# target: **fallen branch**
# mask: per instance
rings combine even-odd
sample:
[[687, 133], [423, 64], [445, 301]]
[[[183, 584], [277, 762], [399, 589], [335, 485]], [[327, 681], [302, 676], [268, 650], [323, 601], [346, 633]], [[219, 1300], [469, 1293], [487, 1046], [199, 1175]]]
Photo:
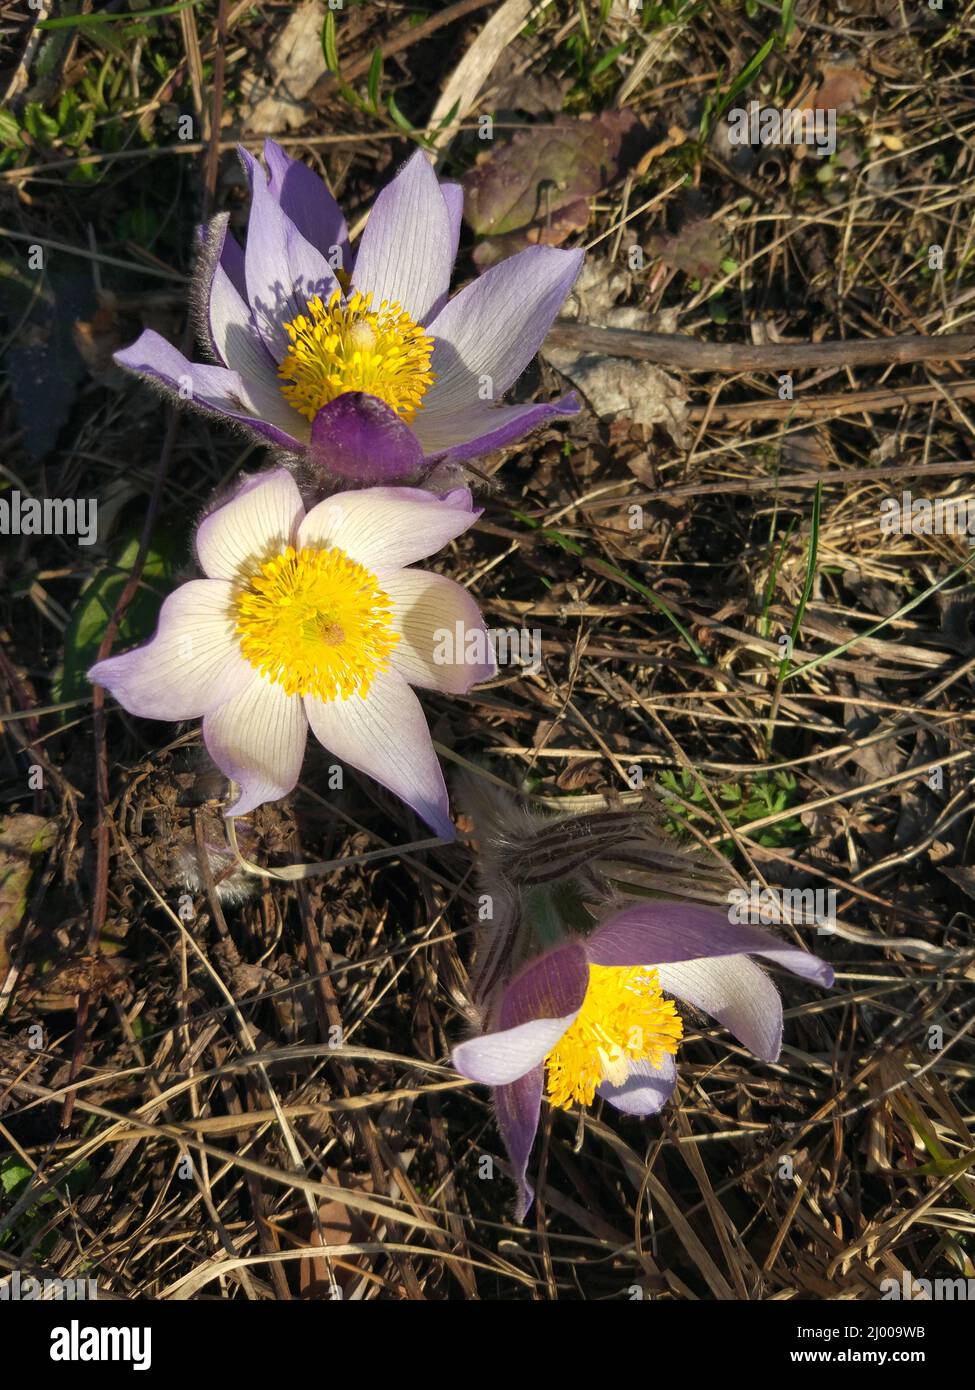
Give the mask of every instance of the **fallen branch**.
[[975, 400], [975, 380], [933, 386], [921, 385], [863, 391], [847, 391], [785, 401], [772, 398], [724, 404], [697, 406], [690, 409], [689, 418], [694, 421], [706, 418], [709, 423], [777, 419], [829, 418], [835, 416], [849, 416], [930, 403], [940, 400]]
[[748, 344], [703, 342], [684, 335], [653, 334], [629, 330], [604, 328], [560, 320], [553, 326], [544, 342], [582, 352], [641, 360], [692, 371], [714, 371], [737, 372], [759, 370], [778, 372], [810, 367], [885, 365], [933, 360], [959, 359], [975, 355], [975, 332], [940, 336], [900, 335], [876, 339], [829, 340], [819, 343]]

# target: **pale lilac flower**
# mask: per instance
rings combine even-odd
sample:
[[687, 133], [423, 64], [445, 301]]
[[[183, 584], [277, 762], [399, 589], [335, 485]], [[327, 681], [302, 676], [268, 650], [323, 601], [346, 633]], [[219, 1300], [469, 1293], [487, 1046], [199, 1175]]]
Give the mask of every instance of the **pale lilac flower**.
[[293, 790], [300, 773], [309, 725], [320, 742], [343, 763], [368, 774], [398, 795], [441, 836], [454, 837], [444, 779], [414, 687], [459, 694], [495, 673], [493, 662], [481, 665], [435, 656], [437, 632], [462, 623], [466, 631], [484, 632], [483, 620], [470, 593], [444, 576], [410, 567], [471, 527], [478, 515], [465, 488], [440, 497], [412, 488], [374, 488], [336, 494], [306, 512], [297, 485], [288, 470], [278, 469], [246, 481], [229, 501], [206, 516], [196, 532], [196, 554], [206, 577], [184, 584], [163, 602], [156, 636], [144, 646], [95, 664], [88, 676], [111, 692], [123, 707], [141, 717], [173, 721], [202, 717], [204, 742], [215, 763], [240, 789], [229, 815], [240, 816]]
[[418, 151], [376, 198], [353, 261], [344, 216], [321, 179], [269, 139], [264, 146], [267, 171], [243, 149], [252, 197], [245, 250], [229, 232], [226, 214], [206, 228], [196, 291], [201, 330], [217, 366], [193, 363], [152, 329], [114, 357], [119, 364], [156, 381], [205, 409], [237, 420], [289, 454], [303, 454], [327, 474], [361, 483], [421, 478], [437, 463], [458, 463], [510, 443], [553, 417], [577, 413], [573, 394], [547, 404], [499, 404], [535, 354], [579, 273], [583, 252], [532, 246], [491, 269], [448, 301], [449, 286], [458, 243], [463, 201], [459, 185], [439, 182], [424, 153]]
[[[480, 1017], [480, 1033], [454, 1048], [453, 1064], [462, 1075], [492, 1087], [499, 1128], [518, 1186], [517, 1219], [522, 1221], [534, 1194], [526, 1175], [544, 1094], [555, 1106], [590, 1105], [597, 1095], [628, 1115], [647, 1116], [660, 1110], [676, 1084], [675, 1056], [684, 1030], [675, 1001], [682, 1001], [715, 1019], [759, 1059], [774, 1063], [781, 1050], [783, 1019], [780, 992], [752, 957], [758, 956], [826, 988], [834, 974], [824, 961], [757, 928], [732, 922], [727, 910], [696, 902], [620, 896], [622, 870], [629, 870], [639, 893], [648, 876], [657, 879], [668, 855], [651, 830], [641, 831], [636, 813], [615, 811], [546, 823], [519, 810], [507, 810], [495, 793], [490, 812], [482, 890], [487, 890], [496, 915], [483, 951], [479, 949], [474, 991]], [[673, 851], [671, 894], [710, 892], [716, 880], [701, 861]]]

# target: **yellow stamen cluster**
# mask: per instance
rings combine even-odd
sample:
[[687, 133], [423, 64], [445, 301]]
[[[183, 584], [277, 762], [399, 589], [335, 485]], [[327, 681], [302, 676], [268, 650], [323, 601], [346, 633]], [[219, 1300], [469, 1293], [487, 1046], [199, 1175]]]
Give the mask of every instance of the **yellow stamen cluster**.
[[372, 295], [354, 292], [345, 303], [340, 289], [334, 290], [326, 305], [318, 295], [307, 301], [307, 312], [284, 324], [291, 344], [278, 369], [283, 396], [304, 416], [313, 421], [319, 409], [345, 392], [361, 391], [382, 399], [408, 424], [422, 405], [422, 397], [435, 378], [429, 367], [434, 343], [398, 304], [384, 300], [376, 310], [372, 308]]
[[552, 1105], [567, 1109], [574, 1103], [591, 1105], [598, 1086], [605, 1081], [617, 1086], [625, 1083], [633, 1063], [645, 1060], [658, 1067], [665, 1055], [674, 1055], [682, 1035], [682, 1022], [673, 1001], [663, 999], [656, 970], [650, 967], [609, 967], [591, 964], [587, 991], [578, 1017], [546, 1058], [548, 1096]]
[[378, 585], [376, 577], [338, 548], [302, 548], [299, 552], [289, 545], [284, 552], [264, 563], [237, 597], [237, 632], [243, 656], [270, 682], [282, 685], [287, 696], [311, 694], [323, 700], [366, 694], [377, 672], [388, 669], [389, 656], [399, 639], [390, 620], [391, 599]]

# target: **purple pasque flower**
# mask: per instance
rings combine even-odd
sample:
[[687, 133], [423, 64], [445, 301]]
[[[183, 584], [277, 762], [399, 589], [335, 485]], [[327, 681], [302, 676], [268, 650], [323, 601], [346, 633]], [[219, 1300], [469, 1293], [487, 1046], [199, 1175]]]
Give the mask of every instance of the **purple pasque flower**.
[[523, 968], [495, 997], [482, 1034], [455, 1047], [452, 1064], [464, 1076], [492, 1087], [500, 1132], [518, 1184], [517, 1219], [522, 1220], [534, 1196], [526, 1174], [544, 1093], [554, 1105], [590, 1104], [596, 1093], [626, 1114], [647, 1116], [665, 1105], [676, 1083], [675, 1057], [683, 1026], [670, 995], [713, 1017], [757, 1057], [769, 1063], [778, 1059], [782, 1038], [782, 1004], [777, 988], [751, 957], [760, 956], [826, 988], [832, 984], [833, 972], [825, 962], [758, 929], [729, 922], [727, 914], [699, 904], [645, 900], [613, 913], [590, 935], [551, 948]]
[[204, 742], [215, 763], [240, 789], [228, 815], [240, 816], [293, 790], [300, 772], [309, 728], [339, 760], [374, 778], [404, 800], [438, 835], [454, 838], [445, 784], [422, 709], [412, 686], [458, 694], [495, 673], [494, 661], [469, 662], [468, 647], [452, 651], [441, 638], [457, 629], [485, 634], [477, 646], [490, 653], [481, 614], [468, 591], [442, 575], [410, 567], [468, 529], [479, 515], [466, 488], [438, 497], [419, 489], [379, 487], [335, 494], [306, 512], [296, 482], [286, 469], [277, 469], [247, 480], [227, 502], [204, 517], [196, 534], [196, 554], [206, 577], [185, 583], [163, 602], [156, 636], [143, 646], [95, 664], [88, 677], [108, 689], [124, 708], [146, 719], [181, 720], [202, 716]]
[[419, 478], [439, 462], [458, 463], [511, 443], [551, 418], [578, 412], [572, 393], [551, 404], [499, 404], [535, 354], [579, 273], [583, 252], [534, 246], [500, 263], [447, 301], [464, 202], [459, 184], [440, 183], [422, 150], [413, 155], [376, 199], [353, 260], [345, 220], [323, 180], [268, 139], [264, 150], [267, 171], [242, 148], [252, 198], [245, 249], [240, 248], [222, 215], [205, 228], [196, 297], [201, 330], [217, 366], [193, 363], [152, 329], [114, 357], [116, 362], [173, 390], [202, 408], [241, 422], [282, 450], [304, 456], [329, 475], [363, 484]]
[[462, 1075], [492, 1087], [500, 1132], [518, 1184], [517, 1220], [523, 1219], [534, 1194], [525, 1176], [544, 1094], [555, 1107], [588, 1106], [597, 1095], [627, 1114], [650, 1115], [664, 1106], [676, 1083], [675, 1057], [684, 1029], [675, 1001], [683, 1001], [717, 1020], [761, 1060], [776, 1061], [783, 1040], [780, 993], [752, 957], [759, 956], [828, 988], [833, 971], [815, 956], [732, 919], [727, 905], [734, 878], [721, 858], [711, 861], [663, 838], [652, 808], [610, 809], [556, 818], [538, 816], [483, 779], [458, 778], [466, 812], [473, 817], [480, 844], [480, 891], [490, 913], [477, 956], [471, 991], [479, 1019], [479, 1034], [454, 1048], [453, 1064]]

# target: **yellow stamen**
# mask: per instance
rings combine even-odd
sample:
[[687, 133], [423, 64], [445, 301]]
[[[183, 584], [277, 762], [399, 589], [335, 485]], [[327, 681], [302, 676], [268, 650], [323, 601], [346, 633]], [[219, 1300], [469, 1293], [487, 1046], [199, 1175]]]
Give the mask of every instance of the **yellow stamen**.
[[590, 1106], [598, 1086], [605, 1081], [617, 1086], [626, 1081], [633, 1063], [645, 1060], [658, 1067], [665, 1055], [674, 1055], [682, 1035], [682, 1022], [673, 1001], [663, 999], [656, 970], [650, 967], [609, 967], [590, 964], [588, 988], [578, 1017], [546, 1058], [548, 1096], [552, 1105], [568, 1109], [574, 1103]]
[[261, 565], [237, 598], [237, 632], [243, 657], [271, 682], [282, 685], [287, 695], [313, 695], [325, 700], [366, 694], [377, 672], [387, 670], [390, 653], [399, 640], [390, 620], [391, 598], [378, 586], [377, 577], [337, 548], [302, 548], [299, 552], [289, 545], [285, 551]]
[[334, 290], [326, 306], [318, 295], [307, 301], [307, 312], [284, 324], [291, 344], [278, 369], [282, 393], [292, 406], [311, 421], [319, 409], [345, 392], [361, 391], [381, 398], [408, 424], [422, 405], [422, 397], [435, 378], [429, 367], [434, 343], [398, 304], [384, 300], [376, 310], [371, 307], [372, 295], [355, 292], [343, 303], [341, 290]]

